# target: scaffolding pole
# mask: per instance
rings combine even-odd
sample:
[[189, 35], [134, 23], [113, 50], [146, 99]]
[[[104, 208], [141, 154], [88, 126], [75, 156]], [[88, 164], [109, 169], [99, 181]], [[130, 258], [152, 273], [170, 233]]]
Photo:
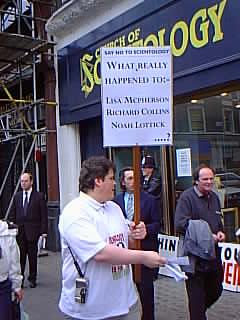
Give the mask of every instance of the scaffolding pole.
[[21, 176], [24, 173], [27, 166], [27, 165], [32, 153], [36, 142], [37, 136], [35, 135], [27, 156], [24, 164], [19, 178], [17, 183], [13, 194], [11, 199], [6, 213], [4, 219], [7, 220], [13, 203], [14, 199], [15, 196], [18, 190], [20, 184]]
[[[55, 110], [50, 107], [56, 105], [56, 101], [41, 101], [39, 106], [37, 101], [38, 93], [38, 75], [37, 71], [43, 72], [46, 83], [51, 85], [50, 90], [46, 84], [42, 83], [45, 94], [45, 100], [54, 100], [55, 98], [51, 91], [53, 87], [54, 77], [49, 76], [49, 64], [48, 58], [52, 55], [49, 51], [55, 44], [47, 39], [44, 25], [51, 14], [52, 3], [39, 1], [29, 1], [28, 11], [25, 11], [23, 0], [13, 0], [14, 6], [12, 11], [10, 1], [0, 11], [2, 27], [0, 34], [0, 94], [0, 105], [3, 107], [0, 110], [0, 126], [3, 130], [0, 129], [0, 143], [7, 142], [16, 139], [17, 143], [14, 153], [8, 167], [3, 184], [0, 190], [0, 198], [3, 193], [5, 188], [15, 161], [16, 165], [16, 171], [14, 174], [14, 181], [18, 181], [8, 206], [8, 200], [4, 200], [7, 208], [5, 218], [7, 218], [11, 209], [15, 196], [20, 184], [20, 178], [22, 174], [26, 169], [31, 159], [31, 163], [35, 176], [36, 189], [40, 190], [40, 175], [39, 164], [33, 157], [40, 146], [40, 133], [47, 133], [47, 146], [49, 146], [49, 140], [51, 140], [51, 154], [50, 158], [56, 167], [47, 172], [50, 182], [47, 182], [48, 201], [58, 201], [59, 197], [57, 177], [57, 159], [57, 153], [52, 152], [55, 140], [53, 138], [56, 133], [56, 129], [52, 123], [49, 128], [50, 119], [54, 119]], [[11, 83], [17, 90], [17, 94], [11, 95], [9, 90]], [[25, 88], [30, 88], [26, 94], [30, 93], [30, 98], [24, 100]], [[43, 108], [45, 108], [46, 114], [45, 119], [39, 115]], [[44, 119], [48, 130], [40, 128]], [[47, 156], [47, 170], [49, 170], [49, 156]], [[22, 164], [16, 162], [18, 155]], [[39, 62], [40, 66], [39, 71], [37, 68]], [[11, 32], [15, 29], [16, 34]], [[28, 139], [29, 135], [33, 138]], [[18, 176], [21, 170], [21, 174], [18, 178]], [[48, 3], [48, 11], [46, 9]], [[19, 99], [14, 99], [14, 96]], [[39, 58], [41, 54], [41, 61]], [[32, 81], [31, 85], [28, 84]]]
[[6, 173], [4, 177], [2, 185], [0, 191], [0, 198], [2, 194], [4, 188], [9, 174], [15, 159], [18, 149], [20, 145], [20, 139], [19, 139], [15, 147], [15, 149], [10, 162]]
[[[36, 66], [35, 61], [36, 57], [34, 53], [33, 58], [33, 67], [32, 65], [33, 71], [33, 98], [34, 104], [37, 99], [37, 93], [36, 74]], [[36, 179], [36, 189], [38, 192], [40, 188], [39, 173], [39, 165], [37, 161], [35, 161]], [[33, 108], [34, 116], [34, 128], [35, 132], [38, 128], [37, 117], [37, 106], [35, 103]], [[36, 35], [35, 28], [35, 24], [33, 19], [32, 22], [32, 36], [34, 39]], [[33, 3], [31, 3], [31, 7], [32, 17], [34, 18], [35, 13], [34, 11], [34, 7]], [[35, 149], [35, 155], [38, 147], [38, 144], [36, 140]]]

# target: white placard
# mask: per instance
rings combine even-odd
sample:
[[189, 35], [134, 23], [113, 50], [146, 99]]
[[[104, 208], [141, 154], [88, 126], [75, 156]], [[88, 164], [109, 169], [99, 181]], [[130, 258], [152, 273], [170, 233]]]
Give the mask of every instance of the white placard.
[[222, 249], [221, 251], [221, 255], [224, 271], [223, 289], [236, 292], [240, 292], [240, 267], [237, 263], [236, 261], [237, 253], [238, 253], [240, 249], [240, 245], [239, 244], [227, 243], [219, 243], [219, 245]]
[[[159, 250], [160, 255], [167, 258], [177, 258], [177, 250], [179, 241], [179, 237], [164, 235], [162, 234], [158, 234]], [[159, 267], [159, 274], [165, 275], [171, 277], [173, 277], [173, 273], [165, 267]], [[181, 271], [180, 267], [178, 267], [178, 270]]]
[[[226, 243], [217, 243], [222, 248], [221, 253], [221, 258], [224, 270], [223, 289], [235, 292], [240, 292], [240, 265], [238, 265], [236, 261], [236, 257], [240, 249], [240, 244]], [[161, 234], [158, 234], [159, 248], [159, 253], [164, 257], [168, 258], [168, 260], [173, 261], [177, 256], [177, 250], [179, 242], [179, 237], [170, 236]], [[165, 267], [159, 267], [159, 274], [168, 276], [173, 278], [173, 273]], [[179, 271], [181, 270], [178, 265]]]
[[116, 146], [153, 145], [168, 145], [172, 144], [172, 60], [170, 47], [116, 47], [114, 48], [101, 48], [102, 109], [103, 127], [103, 146]]
[[177, 171], [177, 176], [180, 177], [188, 176], [192, 176], [191, 159], [191, 152], [190, 148], [186, 148], [184, 149], [177, 149], [176, 152]]

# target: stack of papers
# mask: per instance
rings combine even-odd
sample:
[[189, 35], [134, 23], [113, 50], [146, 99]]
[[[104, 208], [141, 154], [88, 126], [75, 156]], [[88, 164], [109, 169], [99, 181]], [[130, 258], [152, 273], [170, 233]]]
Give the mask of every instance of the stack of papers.
[[180, 270], [178, 266], [181, 265], [189, 265], [189, 258], [186, 256], [182, 256], [184, 257], [170, 257], [167, 259], [167, 263], [165, 266], [173, 277], [174, 277], [176, 281], [179, 281], [188, 279], [188, 278], [185, 273]]

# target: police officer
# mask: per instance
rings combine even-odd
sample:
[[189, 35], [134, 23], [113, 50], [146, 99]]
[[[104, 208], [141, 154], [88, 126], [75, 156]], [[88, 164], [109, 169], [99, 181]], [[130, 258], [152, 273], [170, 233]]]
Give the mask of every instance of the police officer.
[[160, 177], [156, 177], [155, 172], [155, 163], [154, 158], [150, 155], [146, 155], [142, 160], [142, 186], [144, 191], [149, 193], [158, 198], [160, 198], [161, 190], [161, 181]]
[[[154, 158], [150, 155], [147, 155], [143, 157], [141, 165], [142, 169], [142, 178], [141, 182], [143, 191], [144, 191], [154, 196], [156, 199], [161, 212], [162, 212], [162, 198], [161, 194], [162, 188], [162, 183], [161, 178], [157, 176], [155, 171], [156, 167]], [[163, 224], [164, 226], [163, 219], [163, 215], [162, 215], [158, 218], [160, 219], [161, 231], [163, 230]]]

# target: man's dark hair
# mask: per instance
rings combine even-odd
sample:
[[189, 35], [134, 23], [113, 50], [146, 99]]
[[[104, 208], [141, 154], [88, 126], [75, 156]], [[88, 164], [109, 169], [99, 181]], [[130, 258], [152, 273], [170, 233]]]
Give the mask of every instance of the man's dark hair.
[[124, 167], [119, 173], [119, 181], [121, 189], [121, 190], [125, 192], [126, 191], [126, 187], [123, 183], [125, 176], [125, 172], [128, 171], [133, 171], [133, 167], [127, 166], [129, 167]]
[[210, 169], [213, 173], [214, 174], [215, 174], [215, 170], [209, 166], [203, 163], [204, 164], [201, 164], [194, 170], [193, 175], [193, 184], [196, 185], [196, 182], [199, 181], [199, 174], [201, 169], [206, 168]]
[[84, 161], [83, 161], [79, 179], [79, 187], [80, 191], [87, 192], [94, 189], [95, 184], [95, 180], [96, 178], [100, 178], [103, 180], [108, 173], [111, 168], [115, 173], [115, 166], [112, 161], [108, 159], [103, 156], [93, 156]]

